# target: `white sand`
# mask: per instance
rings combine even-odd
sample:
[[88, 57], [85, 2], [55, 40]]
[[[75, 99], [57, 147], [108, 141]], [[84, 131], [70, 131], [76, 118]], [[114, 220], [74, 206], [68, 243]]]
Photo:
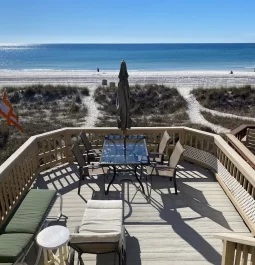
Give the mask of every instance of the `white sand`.
[[[218, 132], [226, 132], [227, 129], [217, 126], [206, 121], [199, 111], [202, 109], [209, 112], [209, 109], [202, 108], [192, 95], [190, 95], [190, 91], [195, 88], [202, 87], [210, 88], [211, 87], [218, 87], [222, 86], [226, 87], [234, 85], [237, 86], [248, 85], [255, 85], [255, 72], [235, 72], [232, 75], [225, 71], [143, 71], [129, 71], [129, 84], [163, 84], [167, 86], [172, 86], [177, 88], [178, 90], [188, 103], [188, 112], [191, 122], [198, 123], [208, 126], [214, 129]], [[93, 126], [95, 123], [99, 114], [98, 108], [94, 101], [92, 96], [96, 87], [102, 84], [102, 80], [105, 79], [109, 82], [113, 82], [118, 83], [118, 71], [102, 71], [98, 73], [94, 71], [17, 71], [0, 70], [0, 87], [11, 85], [15, 85], [44, 84], [61, 84], [83, 86], [89, 87], [91, 94], [89, 98], [85, 96], [84, 102], [87, 106], [89, 111], [88, 116], [86, 119], [86, 126]], [[227, 116], [223, 113], [211, 111], [212, 114]], [[244, 119], [255, 120], [248, 117], [243, 117]]]
[[[255, 84], [255, 72], [236, 72], [232, 75], [224, 71], [159, 71], [161, 72], [153, 71], [129, 71], [129, 80], [130, 84], [167, 84], [172, 86], [194, 88], [201, 86], [205, 86], [207, 87], [224, 85], [223, 86], [235, 85]], [[96, 87], [102, 83], [102, 79], [106, 79], [109, 82], [118, 82], [118, 71], [102, 71], [98, 73], [95, 71], [12, 71], [0, 70], [0, 86], [11, 85], [9, 84], [17, 85], [41, 83], [44, 84], [48, 83], [55, 84], [68, 84], [85, 85], [91, 87]]]

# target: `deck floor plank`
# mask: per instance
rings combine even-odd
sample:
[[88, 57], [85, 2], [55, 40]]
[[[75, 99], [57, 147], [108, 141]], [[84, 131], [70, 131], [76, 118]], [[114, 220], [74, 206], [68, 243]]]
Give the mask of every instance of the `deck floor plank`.
[[[173, 182], [160, 177], [153, 177], [151, 185], [149, 176], [147, 182], [143, 179], [146, 195], [141, 193], [139, 185], [136, 181], [115, 183], [111, 188], [108, 195], [104, 195], [104, 180], [102, 176], [93, 176], [82, 183], [81, 196], [77, 195], [78, 179], [75, 166], [63, 165], [42, 173], [35, 184], [36, 188], [57, 189], [63, 196], [64, 201], [63, 208], [63, 213], [67, 218], [62, 217], [61, 224], [66, 225], [72, 233], [75, 227], [80, 224], [88, 199], [122, 199], [124, 207], [124, 223], [128, 233], [126, 237], [127, 245], [127, 264], [133, 265], [172, 264], [178, 265], [189, 264], [221, 264], [222, 242], [214, 238], [213, 234], [224, 232], [233, 232], [251, 236], [248, 229], [232, 204], [212, 174], [208, 171], [192, 164], [181, 162], [178, 173], [178, 195], [174, 195]], [[113, 264], [114, 254], [95, 255], [85, 254], [83, 258], [86, 265], [94, 264], [101, 265]], [[56, 203], [50, 215], [55, 216], [58, 211], [58, 203]], [[112, 178], [108, 177], [107, 183]]]

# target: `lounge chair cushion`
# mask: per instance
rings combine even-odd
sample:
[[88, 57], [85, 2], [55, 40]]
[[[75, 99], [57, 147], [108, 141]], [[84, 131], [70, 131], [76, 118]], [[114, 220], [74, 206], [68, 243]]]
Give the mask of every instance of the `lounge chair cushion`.
[[55, 196], [57, 192], [55, 190], [51, 190], [41, 189], [43, 190], [35, 189], [30, 189], [24, 199], [15, 212], [11, 215], [10, 220], [6, 227], [2, 229], [1, 233], [24, 233], [35, 234], [39, 229], [41, 225], [44, 220], [44, 216], [47, 214], [50, 207], [54, 201]]
[[34, 235], [30, 234], [20, 233], [12, 233], [8, 234], [4, 234], [0, 235], [0, 263], [10, 263], [10, 262], [14, 263], [21, 254], [28, 249], [28, 248], [32, 242]]
[[88, 200], [87, 207], [84, 214], [82, 222], [79, 231], [81, 237], [82, 234], [83, 240], [86, 238], [87, 242], [118, 242], [120, 238], [121, 234], [122, 226], [122, 200]]

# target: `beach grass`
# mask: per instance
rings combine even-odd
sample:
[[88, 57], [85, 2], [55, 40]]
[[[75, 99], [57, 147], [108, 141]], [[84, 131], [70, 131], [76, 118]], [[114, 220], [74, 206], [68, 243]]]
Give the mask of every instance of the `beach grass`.
[[[134, 86], [130, 86], [130, 112], [133, 123], [132, 124], [133, 127], [148, 126], [170, 126], [174, 124], [180, 124], [189, 120], [189, 118], [186, 112], [187, 107], [187, 103], [175, 88], [171, 88], [161, 85], [136, 85]], [[117, 114], [116, 105], [117, 89], [109, 87], [100, 87], [95, 90], [94, 97], [95, 101], [100, 105], [100, 109], [103, 113], [103, 117], [100, 118], [96, 125], [100, 127], [107, 126], [112, 126], [116, 127]]]
[[27, 140], [30, 136], [66, 127], [78, 126], [82, 122], [84, 122], [88, 111], [87, 107], [82, 102], [83, 97], [89, 96], [89, 91], [87, 87], [81, 87], [58, 85], [59, 86], [47, 85], [30, 85], [32, 86], [14, 87], [7, 87], [7, 94], [9, 99], [13, 106], [15, 111], [19, 118], [25, 133], [23, 134], [15, 127], [7, 125], [6, 120], [0, 116], [0, 146], [1, 150], [0, 155], [0, 163], [2, 163]]
[[39, 84], [34, 84], [36, 85], [16, 86], [9, 86], [5, 87], [8, 94], [9, 93], [20, 91], [23, 91], [24, 95], [30, 97], [28, 96], [33, 96], [36, 94], [41, 94], [48, 97], [53, 98], [59, 96], [74, 94], [78, 92], [85, 96], [89, 96], [89, 89], [86, 87], [75, 86], [59, 85], [43, 84], [45, 85]]
[[[144, 115], [132, 117], [132, 127], [153, 127], [172, 126], [185, 126], [186, 123], [189, 123], [189, 117], [187, 113], [186, 114], [186, 109], [183, 108], [173, 114], [155, 115]], [[98, 121], [96, 124], [97, 127], [116, 127], [117, 125], [117, 117], [116, 117], [109, 115], [104, 115], [103, 117], [99, 117]]]
[[[133, 86], [130, 86], [130, 111], [132, 116], [148, 115], [155, 114], [153, 115], [159, 114], [161, 115], [166, 114], [173, 113], [182, 108], [186, 108], [186, 102], [183, 98], [178, 92], [176, 88], [169, 88], [165, 86], [161, 85], [137, 85]], [[94, 97], [95, 101], [101, 105], [101, 109], [109, 114], [116, 115], [116, 105], [117, 89], [109, 87], [98, 87], [95, 92]]]
[[241, 116], [246, 116], [255, 117], [255, 87], [248, 85], [240, 87], [233, 86], [226, 88], [223, 87], [219, 88], [199, 88], [192, 91], [192, 93], [203, 107], [210, 109]]

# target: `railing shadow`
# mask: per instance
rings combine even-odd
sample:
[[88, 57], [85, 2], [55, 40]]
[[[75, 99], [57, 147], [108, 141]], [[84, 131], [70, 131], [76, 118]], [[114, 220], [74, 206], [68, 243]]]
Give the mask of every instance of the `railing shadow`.
[[[62, 195], [66, 194], [73, 190], [77, 190], [78, 192], [79, 177], [78, 173], [77, 166], [73, 164], [67, 164], [44, 172], [39, 174], [32, 188], [47, 189], [54, 189], [58, 191]], [[93, 191], [91, 192], [95, 192], [95, 190], [91, 184], [96, 184], [99, 188], [100, 191], [103, 195], [104, 191], [104, 177], [103, 173], [99, 174], [93, 174], [87, 177], [82, 181], [81, 186], [85, 185]], [[87, 201], [86, 197], [85, 199], [81, 193], [80, 196], [86, 203]]]
[[[215, 181], [210, 172], [205, 173], [191, 170], [189, 165], [187, 170], [183, 166], [178, 173], [178, 180], [177, 180], [179, 192], [177, 196], [170, 191], [173, 190], [173, 184], [167, 179], [161, 178], [161, 181], [154, 181], [152, 186], [148, 185], [153, 193], [153, 195], [150, 191], [146, 197], [147, 203], [148, 203], [159, 212], [160, 219], [166, 222], [129, 222], [127, 218], [131, 215], [126, 216], [125, 221], [128, 225], [170, 225], [175, 233], [179, 235], [184, 240], [207, 260], [213, 264], [220, 264], [221, 256], [209, 242], [192, 227], [192, 220], [202, 219], [206, 221], [207, 218], [225, 228], [229, 230], [232, 230], [222, 213], [222, 212], [215, 209], [208, 203], [202, 191], [196, 189], [187, 183], [194, 182], [200, 182], [207, 183]], [[181, 208], [188, 208], [199, 215], [197, 217], [183, 218], [177, 210]], [[153, 196], [155, 192], [160, 195], [161, 201], [156, 200]], [[127, 202], [131, 209], [130, 211], [132, 214], [132, 200]], [[164, 193], [160, 190], [160, 189], [164, 189]], [[184, 166], [188, 166], [186, 162]]]
[[[202, 191], [196, 189], [188, 183], [197, 182], [207, 183], [215, 181], [209, 173], [197, 171], [198, 167], [186, 164], [185, 162], [184, 166], [179, 166], [178, 177], [177, 181], [179, 193], [177, 196], [173, 193], [173, 183], [166, 179], [160, 177], [150, 185], [149, 181], [145, 182], [146, 178], [143, 176], [143, 184], [146, 185], [146, 195], [140, 193], [141, 191], [139, 185], [135, 181], [131, 184], [122, 182], [112, 185], [108, 195], [104, 195], [104, 183], [103, 178], [98, 178], [90, 177], [82, 183], [92, 190], [92, 194], [91, 199], [122, 199], [125, 204], [125, 211], [124, 222], [128, 225], [170, 225], [175, 233], [179, 235], [184, 240], [207, 260], [213, 264], [219, 264], [221, 257], [211, 244], [205, 239], [190, 225], [189, 221], [198, 219], [205, 220], [205, 223], [207, 218], [216, 223], [229, 230], [232, 230], [221, 212], [213, 208], [207, 201]], [[40, 188], [48, 188], [51, 186], [57, 189], [62, 195], [72, 190], [77, 189], [78, 185], [78, 177], [76, 171], [69, 164], [44, 173], [40, 175], [35, 185]], [[151, 222], [144, 220], [141, 222], [129, 222], [128, 219], [133, 213], [132, 205], [137, 203], [134, 198], [139, 194], [139, 198], [144, 198], [144, 204], [149, 204], [158, 211], [161, 221]], [[126, 237], [127, 242], [128, 258], [132, 258], [132, 263], [128, 262], [128, 264], [141, 264], [139, 241], [136, 237], [137, 247], [133, 247], [132, 238]], [[178, 210], [185, 207], [188, 208], [194, 212], [196, 212], [198, 217], [183, 218]], [[99, 254], [96, 264], [105, 264], [102, 259]], [[95, 190], [94, 184], [98, 185], [99, 189]], [[131, 185], [134, 185], [136, 189], [133, 188], [131, 193]], [[133, 250], [137, 254], [134, 256]], [[85, 201], [90, 198], [84, 198]], [[153, 195], [157, 192], [157, 196]], [[109, 254], [109, 259], [112, 260]], [[142, 201], [139, 199], [139, 203]]]

